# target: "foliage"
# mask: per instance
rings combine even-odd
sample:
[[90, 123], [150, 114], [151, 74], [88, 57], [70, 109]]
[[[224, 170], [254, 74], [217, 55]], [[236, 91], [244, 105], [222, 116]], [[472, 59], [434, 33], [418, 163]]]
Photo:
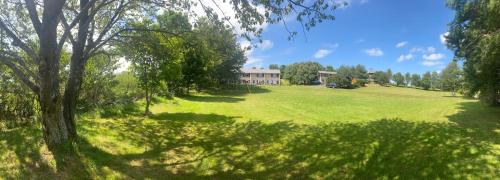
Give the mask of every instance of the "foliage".
[[397, 86], [403, 86], [407, 85], [405, 83], [405, 77], [401, 74], [403, 73], [397, 72], [399, 73], [394, 74], [392, 79], [393, 79]]
[[[335, 83], [337, 87], [342, 88], [352, 89], [353, 88], [364, 87], [367, 82], [368, 76], [366, 68], [362, 65], [352, 66], [346, 66], [344, 65], [339, 67], [336, 71], [337, 74], [327, 80], [328, 83]], [[333, 69], [331, 66], [329, 67]]]
[[448, 47], [455, 51], [455, 58], [458, 60], [463, 60], [464, 64], [465, 87], [468, 95], [478, 94], [483, 101], [491, 105], [500, 105], [500, 62], [498, 59], [500, 55], [500, 23], [499, 18], [500, 16], [500, 2], [497, 0], [472, 0], [468, 1], [462, 0], [449, 0], [447, 6], [456, 11], [454, 20], [450, 24], [449, 34], [447, 38]]
[[271, 69], [280, 69], [279, 65], [277, 64], [270, 64], [268, 68]]
[[16, 80], [17, 77], [8, 69], [0, 64], [0, 130], [2, 129], [1, 124], [7, 125], [7, 128], [12, 128], [31, 123], [38, 119], [38, 111], [37, 107], [36, 96], [32, 93], [30, 89]]
[[428, 70], [426, 73], [424, 73], [420, 82], [420, 87], [421, 87], [425, 90], [429, 90], [431, 87], [431, 74]]
[[452, 91], [453, 94], [460, 88], [463, 81], [462, 76], [462, 72], [457, 62], [453, 61], [447, 65], [445, 69], [442, 70], [441, 77], [442, 85], [442, 89], [448, 91]]
[[441, 89], [442, 85], [441, 87], [441, 78], [439, 74], [435, 71], [434, 70], [431, 74], [430, 83], [431, 81], [431, 88], [434, 89]]
[[309, 62], [304, 62], [296, 63], [286, 66], [284, 73], [283, 78], [288, 80], [291, 84], [304, 85], [310, 85], [314, 83], [317, 79], [318, 71], [323, 70], [323, 66], [316, 62], [307, 61]]
[[90, 59], [86, 66], [86, 70], [83, 81], [80, 94], [79, 95], [79, 108], [84, 110], [88, 110], [107, 106], [113, 104], [116, 100], [117, 94], [112, 90], [118, 83], [115, 78], [114, 72], [117, 67], [117, 63], [116, 58], [110, 55], [102, 54], [98, 54]]
[[390, 84], [390, 80], [389, 75], [387, 72], [381, 71], [376, 71], [375, 73], [374, 71], [373, 77], [374, 81], [379, 84], [385, 86], [385, 85], [389, 85]]
[[410, 86], [412, 81], [412, 78], [410, 73], [408, 71], [407, 74], [406, 72], [404, 76], [405, 80], [405, 86]]
[[421, 76], [418, 74], [412, 74], [411, 79], [411, 85], [414, 87], [421, 87]]

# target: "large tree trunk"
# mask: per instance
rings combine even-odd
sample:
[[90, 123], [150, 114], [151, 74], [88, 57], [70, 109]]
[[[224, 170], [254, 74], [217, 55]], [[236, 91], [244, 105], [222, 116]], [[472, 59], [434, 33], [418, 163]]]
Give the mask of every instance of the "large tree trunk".
[[85, 66], [88, 57], [85, 56], [84, 52], [86, 40], [87, 40], [89, 24], [90, 21], [88, 21], [89, 17], [88, 10], [86, 12], [84, 9], [88, 2], [88, 0], [80, 0], [80, 10], [82, 11], [81, 18], [79, 22], [78, 35], [76, 44], [74, 44], [71, 58], [70, 67], [70, 73], [68, 81], [65, 88], [63, 103], [63, 114], [64, 118], [69, 134], [69, 139], [75, 139], [77, 135], [75, 118], [76, 108], [80, 89], [83, 79]]
[[59, 70], [59, 62], [60, 58], [57, 43], [57, 29], [59, 16], [61, 13], [62, 7], [64, 4], [64, 0], [51, 0], [46, 2], [43, 14], [43, 24], [41, 28], [40, 38], [39, 61], [40, 92], [39, 96], [39, 100], [41, 108], [43, 129], [44, 133], [44, 138], [48, 146], [49, 150], [53, 151], [58, 149], [62, 145], [66, 144], [68, 140], [68, 132], [62, 114], [60, 89]]

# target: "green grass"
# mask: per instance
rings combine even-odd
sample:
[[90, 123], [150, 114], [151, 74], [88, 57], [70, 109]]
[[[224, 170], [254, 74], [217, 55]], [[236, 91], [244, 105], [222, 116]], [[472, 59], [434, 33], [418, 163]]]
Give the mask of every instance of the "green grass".
[[152, 108], [153, 115], [147, 118], [140, 116], [141, 105], [129, 106], [119, 113], [90, 114], [82, 115], [78, 121], [80, 138], [77, 144], [78, 156], [71, 158], [70, 166], [57, 173], [53, 159], [40, 140], [40, 130], [36, 128], [21, 128], [5, 131], [0, 134], [0, 166], [0, 177], [13, 178], [35, 178], [72, 177], [106, 179], [202, 179], [206, 178], [215, 179], [379, 179], [494, 179], [500, 177], [500, 109], [486, 106], [476, 101], [459, 97], [451, 97], [450, 93], [391, 87], [370, 87], [353, 90], [329, 89], [316, 87], [296, 86], [290, 87], [271, 87], [253, 88], [249, 91], [226, 91], [222, 93], [204, 93], [168, 100], [160, 98]]

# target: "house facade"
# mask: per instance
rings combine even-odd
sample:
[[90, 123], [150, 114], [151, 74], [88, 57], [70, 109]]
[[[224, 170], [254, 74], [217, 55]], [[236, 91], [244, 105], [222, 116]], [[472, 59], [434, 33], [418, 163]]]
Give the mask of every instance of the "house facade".
[[337, 72], [325, 71], [318, 71], [318, 79], [320, 83], [324, 85], [325, 84], [326, 84], [328, 78], [333, 77], [336, 73]]
[[240, 77], [240, 82], [241, 84], [260, 85], [280, 85], [280, 80], [281, 76], [280, 71], [279, 69], [242, 69], [241, 71], [242, 73]]

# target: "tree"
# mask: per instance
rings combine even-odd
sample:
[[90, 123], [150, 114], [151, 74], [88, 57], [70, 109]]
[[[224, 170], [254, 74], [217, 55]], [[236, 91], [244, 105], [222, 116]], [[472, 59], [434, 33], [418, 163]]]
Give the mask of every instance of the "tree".
[[431, 74], [428, 70], [426, 73], [424, 73], [420, 82], [420, 86], [425, 90], [427, 90], [431, 88]]
[[391, 69], [388, 69], [386, 73], [387, 78], [388, 80], [388, 84], [390, 84], [392, 79], [393, 74]]
[[411, 79], [411, 85], [414, 87], [421, 87], [421, 78], [419, 74], [412, 74]]
[[365, 85], [367, 81], [368, 76], [367, 71], [364, 66], [360, 65], [354, 66], [347, 66], [343, 65], [338, 68], [336, 72], [337, 74], [327, 80], [328, 83], [334, 82], [337, 86], [337, 87], [344, 88], [348, 88], [348, 89], [360, 87]]
[[376, 71], [375, 73], [374, 71], [373, 77], [374, 81], [379, 84], [384, 86], [389, 84], [390, 83], [390, 79], [387, 73], [388, 72], [380, 71]]
[[393, 80], [394, 80], [397, 86], [404, 86], [405, 84], [405, 79], [404, 79], [405, 77], [399, 72], [397, 73], [393, 76]]
[[500, 64], [498, 60], [500, 53], [500, 21], [497, 20], [500, 15], [500, 3], [496, 0], [448, 0], [447, 6], [456, 11], [455, 19], [449, 25], [449, 33], [446, 37], [448, 47], [455, 51], [455, 59], [463, 61], [465, 81], [466, 95], [471, 97], [475, 94], [479, 94], [480, 99], [490, 105], [500, 105], [500, 75]]
[[434, 70], [431, 74], [431, 88], [434, 89], [440, 89], [441, 87], [440, 75], [435, 71]]
[[410, 86], [411, 82], [411, 75], [408, 71], [405, 75], [405, 86]]
[[[132, 31], [161, 31], [167, 33], [169, 29], [136, 29], [124, 26], [124, 22], [142, 18], [149, 18], [162, 8], [171, 9], [185, 9], [198, 1], [154, 0], [150, 1], [132, 0], [57, 0], [43, 1], [27, 0], [22, 2], [2, 0], [0, 12], [0, 28], [1, 40], [0, 61], [14, 72], [18, 78], [22, 82], [36, 94], [41, 108], [41, 119], [45, 141], [51, 151], [62, 148], [77, 137], [75, 114], [80, 88], [82, 83], [86, 65], [90, 57], [101, 51], [104, 46], [111, 45], [122, 33]], [[285, 17], [296, 15], [296, 19], [300, 21], [306, 31], [322, 21], [335, 19], [332, 13], [336, 6], [324, 1], [316, 1], [304, 6], [304, 2], [286, 1], [249, 1], [228, 1], [236, 12], [237, 18], [246, 32], [242, 35], [250, 40], [252, 32], [258, 37], [262, 33], [262, 29], [257, 27], [265, 23], [285, 23]], [[62, 83], [60, 75], [61, 67], [61, 52], [65, 49], [65, 42], [70, 42], [71, 50], [70, 70], [68, 80]], [[208, 17], [215, 19], [218, 18], [212, 9], [204, 8]], [[298, 33], [291, 30], [289, 39]], [[258, 13], [257, 8], [262, 8], [266, 13]], [[66, 88], [61, 88], [62, 84]]]
[[277, 64], [270, 64], [269, 67], [269, 69], [280, 69], [279, 65]]
[[318, 71], [322, 70], [323, 69], [322, 65], [316, 62], [314, 62], [308, 61], [310, 62], [305, 62], [295, 63], [287, 66], [285, 69], [284, 77], [282, 78], [289, 80], [290, 84], [308, 85], [313, 84], [313, 82], [317, 80]]
[[460, 86], [462, 77], [461, 79], [462, 72], [457, 63], [458, 62], [453, 61], [448, 64], [446, 68], [442, 70], [441, 79], [442, 85], [442, 89], [447, 91], [451, 91], [454, 96], [455, 94], [455, 93]]
[[326, 67], [326, 71], [330, 71], [331, 72], [335, 71], [333, 67], [334, 66], [329, 65], [327, 66]]

